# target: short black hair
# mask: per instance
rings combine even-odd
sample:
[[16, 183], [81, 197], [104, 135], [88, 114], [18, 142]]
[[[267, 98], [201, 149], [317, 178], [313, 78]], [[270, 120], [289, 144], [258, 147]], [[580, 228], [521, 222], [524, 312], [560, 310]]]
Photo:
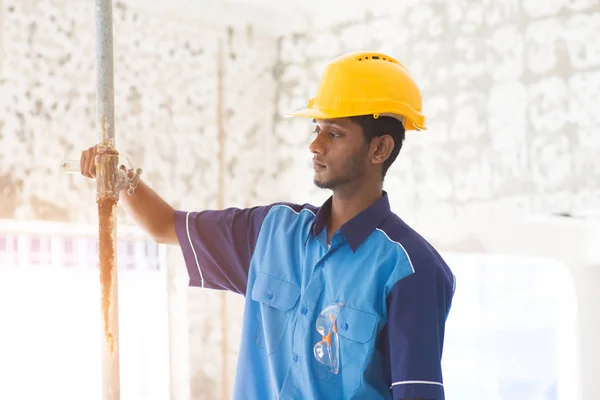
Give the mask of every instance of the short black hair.
[[403, 123], [399, 120], [393, 117], [387, 116], [380, 116], [376, 118], [372, 115], [351, 116], [350, 119], [362, 128], [367, 144], [371, 142], [373, 138], [388, 134], [394, 139], [394, 147], [389, 157], [384, 162], [382, 166], [382, 181], [384, 178], [389, 168], [396, 159], [402, 147], [405, 137], [405, 129]]

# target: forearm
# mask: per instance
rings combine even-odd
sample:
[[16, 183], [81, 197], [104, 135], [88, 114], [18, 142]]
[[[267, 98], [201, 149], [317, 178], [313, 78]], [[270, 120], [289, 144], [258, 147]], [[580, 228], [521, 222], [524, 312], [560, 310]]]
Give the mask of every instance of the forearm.
[[149, 234], [157, 243], [172, 244], [178, 244], [178, 242], [175, 230], [174, 209], [163, 199], [146, 184], [141, 179], [133, 195], [128, 195], [125, 190], [120, 193], [120, 202], [136, 224]]

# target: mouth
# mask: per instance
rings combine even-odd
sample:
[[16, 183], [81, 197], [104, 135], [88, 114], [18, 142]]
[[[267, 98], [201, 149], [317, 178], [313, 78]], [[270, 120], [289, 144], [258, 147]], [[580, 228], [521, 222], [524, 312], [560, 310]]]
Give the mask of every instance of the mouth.
[[316, 171], [320, 171], [326, 168], [326, 166], [314, 160], [313, 161], [313, 169]]

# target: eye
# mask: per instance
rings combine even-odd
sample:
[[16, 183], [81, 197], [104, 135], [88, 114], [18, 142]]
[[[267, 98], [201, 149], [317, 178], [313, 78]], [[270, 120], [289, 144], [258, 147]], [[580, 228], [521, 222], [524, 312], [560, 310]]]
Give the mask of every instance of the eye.
[[319, 126], [315, 126], [313, 133], [314, 134], [318, 135], [319, 134], [321, 130]]
[[335, 138], [339, 138], [345, 135], [343, 135], [343, 134], [334, 130], [333, 130], [329, 132], [331, 136]]

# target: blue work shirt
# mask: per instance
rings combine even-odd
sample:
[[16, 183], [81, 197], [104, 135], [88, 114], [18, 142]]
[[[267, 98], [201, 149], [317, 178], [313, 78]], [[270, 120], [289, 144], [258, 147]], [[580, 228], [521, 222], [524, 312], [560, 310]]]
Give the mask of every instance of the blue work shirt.
[[[245, 295], [244, 319], [233, 398], [238, 399], [393, 399], [416, 398], [444, 400], [441, 362], [445, 325], [454, 291], [454, 276], [442, 258], [428, 242], [391, 211], [385, 191], [381, 198], [334, 233], [328, 246], [326, 225], [331, 209], [331, 197], [322, 207], [281, 203], [245, 209], [231, 208], [217, 211], [191, 212], [177, 211], [175, 218], [177, 234], [187, 266], [192, 286], [228, 290]], [[322, 338], [315, 326], [317, 317], [324, 307], [343, 301], [337, 320], [339, 343], [339, 373], [335, 374], [316, 360], [312, 349]]]

